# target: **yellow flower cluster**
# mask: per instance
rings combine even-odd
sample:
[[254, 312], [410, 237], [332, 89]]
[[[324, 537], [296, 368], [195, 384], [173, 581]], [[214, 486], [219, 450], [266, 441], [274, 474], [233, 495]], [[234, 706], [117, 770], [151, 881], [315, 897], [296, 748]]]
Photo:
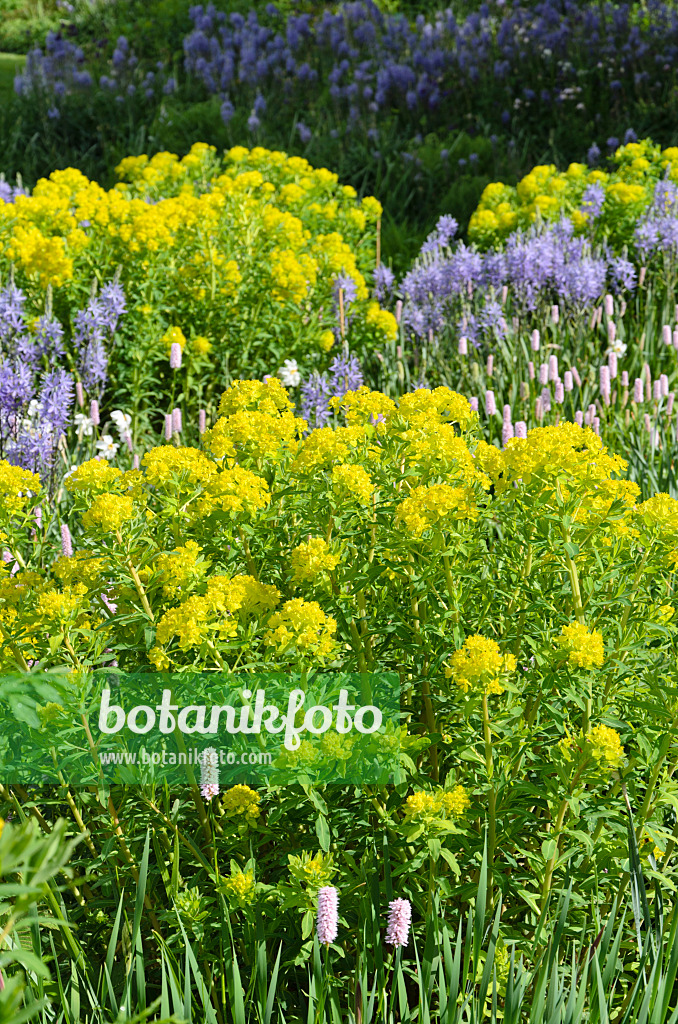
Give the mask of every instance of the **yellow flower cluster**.
[[678, 536], [678, 501], [665, 493], [659, 493], [654, 495], [646, 501], [638, 505], [636, 510], [638, 515], [660, 540], [664, 543], [671, 544], [675, 543]]
[[0, 513], [6, 518], [22, 512], [29, 501], [31, 494], [36, 495], [41, 489], [41, 484], [38, 476], [30, 471], [11, 465], [5, 460], [0, 460]]
[[180, 545], [172, 552], [161, 555], [156, 559], [155, 566], [156, 571], [160, 574], [164, 584], [163, 591], [166, 597], [177, 596], [189, 590], [203, 579], [209, 568], [209, 561], [200, 557], [201, 547], [194, 541], [190, 540], [184, 545]]
[[100, 530], [107, 533], [120, 531], [123, 524], [133, 519], [136, 515], [133, 498], [123, 495], [123, 496], [108, 493], [97, 496], [82, 518], [83, 525], [87, 531]]
[[[184, 158], [168, 152], [124, 158], [116, 169], [123, 180], [108, 191], [75, 170], [56, 171], [38, 182], [32, 194], [8, 203], [0, 201], [0, 272], [4, 277], [13, 262], [19, 286], [26, 287], [37, 310], [43, 308], [45, 288], [90, 281], [94, 266], [101, 280], [107, 280], [120, 265], [129, 311], [120, 329], [136, 339], [140, 327], [148, 330], [148, 282], [152, 280], [156, 313], [151, 328], [161, 340], [154, 357], [165, 358], [173, 341], [185, 347], [188, 339], [178, 324], [190, 324], [197, 343], [188, 349], [205, 357], [216, 344], [229, 347], [230, 367], [236, 366], [240, 350], [250, 355], [255, 344], [264, 360], [270, 324], [291, 355], [303, 356], [308, 347], [298, 329], [299, 319], [311, 315], [314, 336], [322, 338], [316, 350], [330, 350], [327, 332], [334, 280], [340, 274], [348, 275], [356, 286], [350, 325], [351, 341], [371, 348], [397, 336], [394, 317], [370, 299], [368, 276], [375, 266], [376, 224], [382, 206], [372, 198], [358, 200], [353, 189], [341, 187], [335, 174], [279, 151], [234, 147], [219, 160], [215, 147], [198, 142]], [[82, 293], [76, 288], [60, 300], [67, 305]], [[160, 310], [172, 308], [172, 322], [162, 323]], [[238, 341], [232, 337], [234, 321], [241, 324]], [[242, 314], [257, 309], [256, 318]]]
[[568, 655], [568, 663], [574, 667], [583, 668], [602, 667], [604, 660], [604, 647], [602, 634], [595, 630], [590, 630], [583, 624], [576, 621], [563, 627], [557, 642]]
[[86, 494], [95, 495], [110, 490], [112, 486], [116, 484], [122, 476], [122, 472], [105, 460], [95, 458], [83, 463], [72, 473], [66, 477], [65, 483], [69, 491], [75, 494]]
[[333, 570], [340, 561], [340, 557], [331, 553], [327, 542], [321, 538], [311, 538], [296, 547], [293, 551], [290, 559], [292, 576], [295, 581], [300, 582], [314, 581], [320, 576]]
[[415, 487], [411, 493], [398, 507], [396, 514], [396, 522], [401, 522], [410, 533], [419, 538], [428, 528], [449, 529], [454, 522], [461, 520], [473, 520], [477, 518], [477, 512], [473, 490], [469, 487], [452, 486], [448, 484], [432, 484]]
[[253, 822], [259, 817], [261, 796], [258, 792], [245, 785], [237, 785], [226, 791], [222, 799], [222, 808], [228, 816]]
[[473, 690], [481, 689], [486, 694], [500, 694], [505, 691], [500, 678], [516, 669], [516, 658], [511, 654], [502, 654], [496, 642], [481, 635], [474, 635], [466, 639], [461, 649], [457, 650], [450, 658], [450, 665], [445, 671], [446, 676], [454, 681], [464, 693]]
[[226, 895], [232, 898], [238, 905], [243, 906], [249, 905], [254, 901], [255, 889], [255, 883], [252, 871], [240, 872], [231, 873], [231, 875], [223, 881], [223, 889]]
[[613, 729], [603, 725], [599, 725], [592, 728], [587, 734], [586, 738], [592, 749], [592, 755], [596, 760], [616, 768], [622, 763], [624, 756], [624, 750], [618, 733]]
[[77, 583], [72, 587], [66, 587], [64, 591], [47, 591], [40, 596], [36, 606], [36, 612], [41, 618], [50, 622], [66, 622], [75, 618], [83, 606], [83, 598], [87, 593], [87, 587], [81, 583]]
[[413, 822], [421, 821], [426, 822], [435, 818], [460, 817], [470, 806], [471, 802], [464, 787], [458, 784], [453, 790], [446, 791], [439, 787], [432, 791], [418, 790], [407, 798], [404, 809], [406, 820]]
[[319, 604], [314, 601], [308, 602], [301, 599], [293, 599], [284, 603], [280, 612], [273, 615], [270, 620], [266, 641], [269, 645], [276, 647], [279, 652], [286, 652], [293, 648], [302, 654], [311, 654], [318, 658], [328, 657], [333, 651], [335, 647], [334, 635], [336, 631], [336, 620], [325, 614]]
[[166, 665], [167, 657], [163, 649], [176, 637], [179, 649], [186, 651], [214, 638], [228, 640], [236, 635], [239, 615], [257, 614], [271, 610], [279, 603], [279, 593], [275, 587], [262, 584], [250, 576], [243, 575], [233, 577], [214, 575], [208, 579], [205, 594], [191, 595], [177, 607], [167, 610], [158, 622], [156, 639], [161, 648], [155, 648], [154, 657], [156, 665]]
[[[488, 184], [469, 223], [469, 239], [484, 248], [494, 246], [518, 228], [525, 228], [539, 219], [553, 221], [565, 216], [569, 217], [578, 233], [592, 229], [602, 237], [613, 235], [617, 241], [630, 243], [638, 216], [652, 201], [656, 182], [667, 173], [670, 180], [678, 183], [678, 149], [674, 147], [664, 150], [647, 139], [620, 147], [613, 156], [618, 167], [610, 173], [599, 170], [590, 170], [583, 164], [573, 163], [562, 173], [553, 165], [535, 166], [514, 188], [499, 182]], [[594, 183], [602, 186], [605, 195], [601, 213], [592, 221], [588, 208], [591, 202], [584, 198], [585, 189]]]

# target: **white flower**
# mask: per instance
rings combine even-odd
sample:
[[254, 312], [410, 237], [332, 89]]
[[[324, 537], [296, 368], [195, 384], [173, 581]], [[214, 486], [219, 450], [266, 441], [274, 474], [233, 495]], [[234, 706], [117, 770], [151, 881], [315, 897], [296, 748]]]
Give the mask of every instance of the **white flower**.
[[69, 470], [64, 474], [62, 479], [65, 480], [69, 478], [79, 467], [77, 465], [73, 464], [72, 464]]
[[109, 415], [121, 437], [130, 432], [131, 423], [132, 421], [131, 416], [122, 412], [121, 410], [115, 410]]
[[609, 351], [614, 353], [619, 356], [623, 356], [627, 349], [627, 345], [618, 338], [611, 344]]
[[76, 428], [81, 435], [82, 436], [91, 436], [93, 433], [94, 424], [92, 419], [83, 413], [76, 413], [74, 419]]
[[29, 403], [26, 413], [27, 418], [32, 419], [40, 414], [40, 405], [37, 400], [33, 399]]
[[283, 367], [280, 368], [278, 375], [282, 383], [286, 387], [295, 387], [299, 385], [301, 381], [301, 376], [298, 367], [297, 361], [293, 359], [289, 359], [284, 361]]
[[100, 440], [96, 442], [96, 447], [101, 454], [107, 459], [110, 460], [114, 458], [120, 445], [114, 442], [111, 435], [105, 434]]

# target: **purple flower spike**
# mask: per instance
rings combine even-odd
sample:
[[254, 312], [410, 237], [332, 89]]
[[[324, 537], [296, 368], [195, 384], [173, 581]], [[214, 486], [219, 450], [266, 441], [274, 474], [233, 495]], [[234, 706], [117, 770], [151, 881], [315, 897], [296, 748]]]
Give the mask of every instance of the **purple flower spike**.
[[331, 886], [320, 887], [318, 892], [317, 909], [317, 936], [319, 943], [329, 946], [336, 939], [338, 932], [338, 890]]
[[398, 898], [389, 903], [389, 913], [386, 937], [386, 943], [395, 947], [405, 947], [408, 941], [411, 919], [411, 905], [409, 900]]

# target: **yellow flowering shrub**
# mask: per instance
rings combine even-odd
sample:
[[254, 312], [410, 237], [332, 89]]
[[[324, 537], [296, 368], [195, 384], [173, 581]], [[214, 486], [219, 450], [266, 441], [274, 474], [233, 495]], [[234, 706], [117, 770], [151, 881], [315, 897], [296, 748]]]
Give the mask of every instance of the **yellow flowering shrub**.
[[326, 367], [336, 324], [333, 291], [336, 277], [344, 275], [352, 280], [356, 295], [350, 302], [348, 342], [359, 355], [396, 338], [396, 319], [369, 297], [376, 258], [376, 225], [381, 215], [381, 204], [369, 197], [358, 201], [354, 190], [341, 187], [335, 174], [282, 152], [234, 147], [220, 160], [214, 147], [197, 142], [183, 158], [168, 152], [124, 158], [116, 168], [121, 181], [108, 191], [72, 168], [39, 180], [31, 195], [17, 197], [16, 203], [0, 201], [0, 275], [6, 279], [10, 264], [36, 315], [43, 311], [47, 285], [58, 290], [65, 321], [72, 320], [79, 300], [94, 276], [105, 283], [118, 270], [128, 309], [118, 327], [125, 343], [111, 351], [111, 371], [119, 385], [126, 383], [130, 364], [117, 353], [131, 347], [141, 354], [138, 365], [155, 385], [158, 367], [166, 364], [173, 341], [180, 345], [185, 365], [229, 379], [243, 371], [261, 376], [275, 372], [285, 358], [294, 358], [306, 368]]
[[[469, 238], [482, 248], [489, 248], [501, 243], [514, 229], [527, 227], [539, 220], [554, 221], [564, 216], [570, 219], [577, 233], [593, 234], [597, 238], [612, 237], [617, 244], [631, 243], [638, 217], [649, 205], [653, 198], [655, 184], [667, 174], [671, 181], [678, 182], [678, 161], [675, 148], [663, 149], [648, 139], [620, 146], [614, 154], [616, 167], [613, 171], [591, 170], [581, 164], [572, 164], [564, 171], [558, 171], [555, 165], [536, 166], [514, 187], [495, 182], [487, 185], [469, 223]], [[603, 188], [604, 200], [598, 217], [591, 217], [592, 201], [585, 195], [588, 187], [597, 184]]]

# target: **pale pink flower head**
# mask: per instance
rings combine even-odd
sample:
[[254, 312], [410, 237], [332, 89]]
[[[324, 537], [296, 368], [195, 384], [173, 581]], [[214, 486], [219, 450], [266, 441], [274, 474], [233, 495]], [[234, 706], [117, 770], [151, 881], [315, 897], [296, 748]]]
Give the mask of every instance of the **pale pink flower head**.
[[170, 368], [175, 370], [180, 368], [182, 364], [182, 353], [180, 344], [174, 341], [171, 345], [169, 363], [170, 361]]
[[69, 528], [66, 524], [61, 524], [62, 553], [64, 557], [72, 557], [73, 553], [72, 540]]
[[409, 901], [401, 898], [397, 898], [389, 903], [389, 913], [386, 937], [386, 943], [395, 947], [405, 947], [408, 941], [411, 918], [411, 905]]
[[326, 886], [319, 889], [317, 903], [317, 937], [320, 944], [328, 945], [335, 941], [338, 931], [338, 890], [331, 886]]

